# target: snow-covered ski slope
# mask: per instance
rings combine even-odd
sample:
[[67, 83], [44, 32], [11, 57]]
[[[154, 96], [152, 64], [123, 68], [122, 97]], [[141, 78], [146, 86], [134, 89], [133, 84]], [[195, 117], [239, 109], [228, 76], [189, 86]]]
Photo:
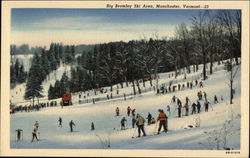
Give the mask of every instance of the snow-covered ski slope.
[[[122, 99], [116, 99], [96, 102], [96, 105], [91, 102], [84, 104], [79, 104], [79, 99], [77, 93], [73, 98], [73, 106], [64, 107], [63, 109], [59, 106], [46, 108], [33, 112], [21, 112], [11, 115], [10, 120], [10, 148], [34, 148], [59, 149], [63, 148], [72, 149], [101, 149], [105, 148], [112, 149], [169, 149], [200, 150], [217, 149], [216, 145], [209, 136], [208, 132], [221, 129], [226, 120], [231, 120], [227, 138], [226, 147], [240, 150], [240, 132], [241, 93], [241, 68], [238, 70], [234, 84], [235, 91], [234, 104], [229, 105], [229, 83], [227, 71], [223, 70], [223, 65], [215, 65], [213, 74], [208, 76], [208, 80], [204, 81], [204, 88], [199, 88], [194, 85], [193, 89], [186, 89], [169, 93], [156, 95], [153, 90], [136, 96], [133, 99], [127, 98], [126, 102]], [[145, 118], [146, 118], [149, 111], [156, 119], [158, 115], [158, 109], [162, 109], [166, 112], [167, 105], [171, 106], [171, 113], [168, 120], [169, 132], [158, 135], [144, 137], [132, 139], [132, 137], [138, 135], [137, 130], [132, 128], [132, 118], [126, 115], [128, 106], [134, 109]], [[205, 91], [209, 100], [212, 104], [212, 108], [210, 107], [208, 112], [204, 112], [204, 100], [201, 101], [202, 108], [202, 112], [197, 115], [184, 116], [181, 118], [177, 118], [176, 104], [170, 103], [171, 99], [174, 95], [179, 98], [184, 104], [186, 96], [193, 102], [197, 100], [197, 91]], [[40, 124], [39, 130], [41, 141], [31, 143], [31, 135], [36, 119]], [[198, 72], [187, 75], [187, 80], [183, 80], [183, 75], [178, 76], [176, 80], [186, 85], [186, 81], [193, 79], [202, 72], [201, 65]], [[172, 79], [175, 84], [174, 77], [169, 78], [168, 73], [159, 74], [159, 85], [166, 82], [166, 87]], [[145, 130], [147, 135], [153, 135], [156, 131], [156, 123], [149, 126], [145, 124]], [[117, 130], [120, 126], [120, 120], [126, 116], [128, 129], [124, 131]], [[23, 129], [23, 137], [19, 142], [15, 142], [15, 129]], [[184, 129], [187, 125], [195, 125], [195, 118], [200, 117], [200, 127], [196, 128]], [[132, 93], [133, 89], [131, 85], [127, 88], [119, 89], [119, 94], [127, 93]], [[70, 119], [74, 121], [76, 125], [74, 128], [75, 132], [71, 133], [69, 126]], [[90, 99], [93, 97], [107, 96], [107, 93], [95, 95], [89, 91], [90, 96], [86, 97]], [[58, 116], [62, 117], [63, 123], [63, 127], [58, 127]], [[217, 95], [219, 103], [213, 104], [213, 95]], [[120, 116], [115, 116], [115, 111], [116, 107], [120, 107]], [[92, 121], [95, 125], [95, 131], [90, 130]], [[10, 94], [20, 96], [14, 93], [17, 89], [13, 89]], [[48, 87], [53, 80], [43, 84]], [[65, 70], [63, 68], [59, 68], [58, 73]], [[113, 91], [115, 97], [116, 91], [116, 84]], [[149, 80], [145, 85], [149, 89]], [[104, 143], [110, 141], [110, 147]], [[223, 95], [224, 101], [220, 100]], [[219, 149], [222, 149], [222, 142]], [[191, 113], [191, 107], [188, 112]]]

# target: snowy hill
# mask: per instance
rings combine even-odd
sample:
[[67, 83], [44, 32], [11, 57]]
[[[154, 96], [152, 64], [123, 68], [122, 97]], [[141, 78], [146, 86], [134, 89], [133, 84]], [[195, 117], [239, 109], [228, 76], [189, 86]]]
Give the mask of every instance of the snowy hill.
[[[44, 108], [39, 111], [27, 112], [19, 112], [10, 116], [10, 141], [11, 148], [36, 148], [59, 149], [63, 148], [72, 149], [82, 148], [85, 149], [100, 149], [104, 148], [117, 149], [187, 149], [199, 150], [216, 149], [218, 144], [215, 140], [216, 137], [222, 139], [219, 143], [219, 150], [224, 146], [235, 149], [240, 149], [240, 137], [241, 85], [241, 68], [237, 73], [234, 85], [235, 91], [234, 104], [229, 105], [229, 91], [227, 73], [223, 68], [223, 65], [215, 65], [213, 74], [209, 76], [208, 80], [204, 81], [204, 87], [202, 88], [195, 86], [191, 89], [186, 88], [165, 94], [156, 94], [152, 87], [150, 91], [149, 81], [146, 82], [146, 87], [142, 88], [142, 83], [140, 83], [143, 93], [132, 97], [128, 97], [126, 102], [122, 97], [110, 100], [98, 101], [94, 104], [91, 102], [92, 98], [97, 98], [106, 97], [111, 92], [94, 95], [93, 91], [89, 91], [89, 96], [84, 92], [85, 97], [82, 101], [89, 99], [89, 103], [79, 104], [78, 94], [73, 95], [73, 106], [61, 108], [60, 106]], [[170, 104], [171, 114], [168, 114], [169, 132], [158, 135], [153, 135], [158, 127], [158, 124], [145, 125], [146, 137], [136, 138], [132, 139], [133, 136], [137, 136], [137, 128], [131, 128], [132, 117], [126, 115], [128, 106], [134, 109], [146, 119], [149, 111], [156, 119], [158, 115], [158, 109], [162, 109], [166, 112], [166, 106]], [[194, 103], [197, 99], [197, 91], [207, 92], [208, 99], [213, 106], [209, 108], [209, 112], [204, 112], [204, 99], [200, 101], [202, 106], [200, 114], [185, 116], [177, 118], [176, 104], [170, 102], [174, 94], [183, 102], [187, 96]], [[201, 76], [202, 66], [200, 65], [199, 71], [188, 75], [184, 81], [184, 75], [180, 75], [175, 79], [171, 76], [172, 72], [159, 74], [159, 87], [162, 85], [168, 86], [170, 82], [184, 84], [188, 81], [193, 81]], [[31, 134], [36, 120], [40, 122], [39, 132], [41, 141], [31, 143]], [[12, 98], [12, 102], [23, 101], [20, 93], [16, 93], [21, 86], [22, 94], [26, 85], [20, 85], [11, 91]], [[126, 95], [134, 93], [131, 84], [129, 86], [119, 90], [119, 95], [126, 93]], [[49, 84], [54, 83], [55, 75], [51, 75], [49, 81], [43, 83], [45, 97]], [[123, 131], [119, 130], [122, 117], [126, 117], [128, 129]], [[23, 129], [23, 137], [20, 141], [16, 142], [15, 129]], [[200, 127], [196, 128], [190, 128], [184, 129], [189, 125], [195, 126], [196, 118], [200, 118]], [[67, 68], [60, 67], [57, 71], [56, 78], [59, 79], [62, 74]], [[74, 128], [75, 132], [69, 132], [69, 123], [72, 119], [76, 125]], [[62, 123], [63, 127], [58, 127], [58, 116], [62, 117]], [[219, 99], [219, 103], [214, 104], [213, 99], [215, 94]], [[120, 110], [120, 116], [115, 116], [115, 110], [118, 106]], [[90, 127], [92, 121], [95, 125], [95, 130], [91, 132]], [[114, 84], [113, 97], [117, 95], [116, 90], [117, 86]], [[226, 139], [223, 139], [223, 130], [226, 135]], [[220, 100], [222, 95], [225, 100]], [[110, 147], [107, 146], [108, 142], [110, 142]], [[231, 120], [229, 124], [225, 122]], [[208, 133], [214, 131], [213, 134]], [[155, 86], [155, 79], [153, 83]]]

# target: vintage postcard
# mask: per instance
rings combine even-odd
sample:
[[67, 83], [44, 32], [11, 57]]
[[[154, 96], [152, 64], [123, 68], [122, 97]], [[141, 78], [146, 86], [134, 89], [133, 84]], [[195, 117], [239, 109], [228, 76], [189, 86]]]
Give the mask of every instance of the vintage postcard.
[[248, 157], [249, 153], [249, 18], [249, 1], [67, 1], [3, 1], [2, 6], [1, 88], [1, 133], [0, 156], [84, 156], [107, 157], [115, 156], [126, 157]]

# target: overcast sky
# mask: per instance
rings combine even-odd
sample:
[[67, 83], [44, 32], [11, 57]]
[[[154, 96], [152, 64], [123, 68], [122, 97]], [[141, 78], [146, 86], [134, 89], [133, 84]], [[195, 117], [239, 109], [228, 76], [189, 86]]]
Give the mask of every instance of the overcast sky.
[[160, 37], [170, 37], [174, 35], [174, 30], [177, 25], [182, 23], [191, 24], [191, 17], [198, 14], [199, 10], [176, 10], [154, 9], [78, 9], [67, 9], [23, 8], [16, 8], [11, 10], [11, 44], [19, 45], [24, 43], [33, 46], [47, 46], [52, 42], [61, 42], [65, 44], [91, 44], [108, 42], [113, 41], [125, 41], [141, 39], [144, 36], [148, 38], [156, 34]]

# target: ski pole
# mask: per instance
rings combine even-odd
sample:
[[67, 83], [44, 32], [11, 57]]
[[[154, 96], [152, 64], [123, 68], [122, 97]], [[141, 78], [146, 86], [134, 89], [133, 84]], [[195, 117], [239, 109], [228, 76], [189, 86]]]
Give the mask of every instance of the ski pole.
[[135, 132], [137, 128], [135, 128], [133, 133], [132, 138], [134, 138]]
[[153, 136], [156, 132], [158, 122], [158, 120], [157, 121], [153, 132]]

